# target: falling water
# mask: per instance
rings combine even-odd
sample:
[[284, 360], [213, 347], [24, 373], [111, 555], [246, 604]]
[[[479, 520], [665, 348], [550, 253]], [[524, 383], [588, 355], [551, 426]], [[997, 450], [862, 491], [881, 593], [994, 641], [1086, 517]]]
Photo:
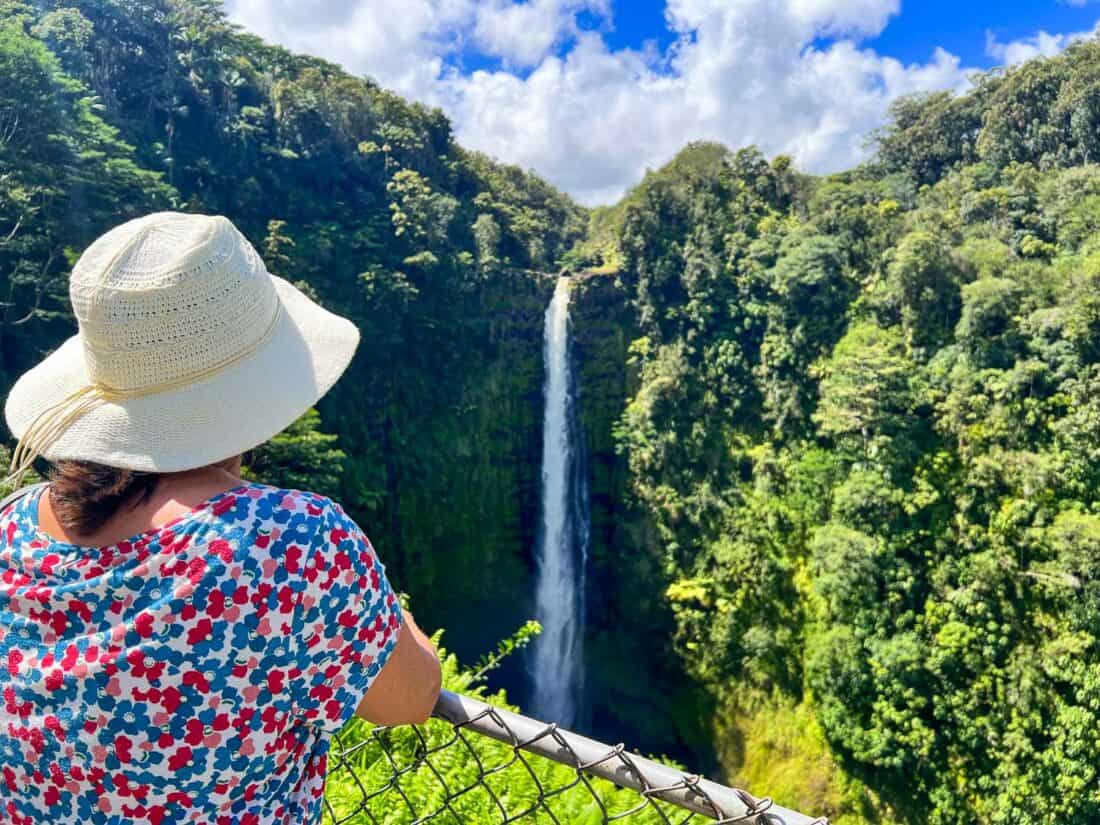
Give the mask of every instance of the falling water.
[[545, 366], [545, 404], [543, 434], [541, 522], [537, 547], [538, 578], [536, 592], [536, 617], [543, 629], [532, 650], [533, 715], [566, 726], [575, 723], [583, 689], [582, 637], [584, 608], [584, 578], [588, 541], [587, 489], [583, 446], [579, 435], [575, 401], [576, 395], [570, 360], [569, 319], [570, 280], [564, 277], [558, 280], [552, 301], [545, 314], [544, 348]]

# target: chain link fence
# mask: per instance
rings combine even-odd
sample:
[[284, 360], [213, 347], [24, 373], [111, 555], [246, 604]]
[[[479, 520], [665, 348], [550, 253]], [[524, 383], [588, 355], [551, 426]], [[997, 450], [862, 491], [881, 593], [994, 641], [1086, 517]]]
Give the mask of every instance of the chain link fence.
[[413, 825], [430, 822], [451, 825], [504, 825], [515, 822], [584, 825], [625, 821], [635, 825], [679, 825], [711, 822], [762, 825], [828, 825], [825, 818], [816, 819], [784, 808], [739, 789], [727, 787], [625, 751], [622, 745], [610, 746], [466, 696], [443, 691], [432, 720], [422, 726], [383, 728], [356, 719], [334, 738], [330, 752], [324, 825]]

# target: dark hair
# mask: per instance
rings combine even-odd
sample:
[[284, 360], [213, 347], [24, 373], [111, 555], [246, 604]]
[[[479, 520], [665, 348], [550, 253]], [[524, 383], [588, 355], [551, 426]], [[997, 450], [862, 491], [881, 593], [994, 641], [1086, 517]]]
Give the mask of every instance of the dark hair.
[[159, 474], [112, 467], [88, 461], [62, 460], [51, 466], [49, 492], [54, 514], [65, 529], [80, 535], [88, 535], [94, 532], [119, 511], [124, 504], [134, 507], [148, 500], [154, 491], [159, 480]]

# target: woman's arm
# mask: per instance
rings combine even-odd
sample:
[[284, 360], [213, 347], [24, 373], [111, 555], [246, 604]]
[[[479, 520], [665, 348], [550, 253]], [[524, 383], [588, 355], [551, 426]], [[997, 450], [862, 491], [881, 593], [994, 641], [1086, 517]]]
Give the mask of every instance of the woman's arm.
[[404, 611], [396, 643], [390, 656], [373, 682], [356, 710], [356, 715], [373, 723], [388, 726], [423, 723], [429, 718], [438, 698], [441, 687], [441, 667], [434, 645], [416, 624], [411, 613]]

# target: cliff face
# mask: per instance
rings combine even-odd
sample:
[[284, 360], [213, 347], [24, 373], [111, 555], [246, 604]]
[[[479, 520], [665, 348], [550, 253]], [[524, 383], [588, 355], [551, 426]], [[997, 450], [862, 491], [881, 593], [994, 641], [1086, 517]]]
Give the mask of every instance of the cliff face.
[[666, 650], [674, 625], [662, 594], [666, 586], [661, 547], [647, 519], [632, 502], [628, 468], [624, 457], [615, 452], [614, 428], [638, 383], [628, 360], [628, 349], [637, 332], [629, 294], [621, 279], [609, 274], [583, 273], [576, 277], [571, 305], [571, 321], [581, 423], [585, 436], [590, 474], [591, 538], [589, 553], [585, 657], [588, 725], [593, 734], [609, 740], [629, 740], [646, 752], [710, 761], [701, 698]]
[[[571, 307], [571, 325], [581, 423], [585, 438], [590, 474], [591, 537], [590, 558], [596, 571], [602, 571], [615, 554], [615, 549], [637, 543], [637, 516], [627, 502], [627, 469], [621, 456], [616, 454], [612, 430], [634, 388], [627, 361], [627, 351], [634, 334], [633, 316], [625, 289], [613, 275], [583, 274], [575, 277]], [[590, 606], [598, 611], [600, 604], [597, 593]]]
[[[447, 628], [447, 646], [466, 661], [474, 661], [531, 616], [530, 594], [534, 571], [531, 555], [538, 521], [543, 371], [542, 358], [543, 314], [553, 289], [554, 278], [525, 270], [493, 275], [451, 312], [462, 320], [461, 357], [430, 358], [416, 366], [414, 376], [395, 382], [406, 388], [417, 381], [415, 400], [403, 403], [393, 414], [403, 416], [399, 429], [413, 437], [383, 452], [399, 458], [387, 475], [387, 489], [379, 505], [389, 511], [376, 517], [384, 557], [395, 566], [394, 579], [409, 593], [418, 617], [426, 628]], [[406, 369], [395, 362], [395, 373]]]

